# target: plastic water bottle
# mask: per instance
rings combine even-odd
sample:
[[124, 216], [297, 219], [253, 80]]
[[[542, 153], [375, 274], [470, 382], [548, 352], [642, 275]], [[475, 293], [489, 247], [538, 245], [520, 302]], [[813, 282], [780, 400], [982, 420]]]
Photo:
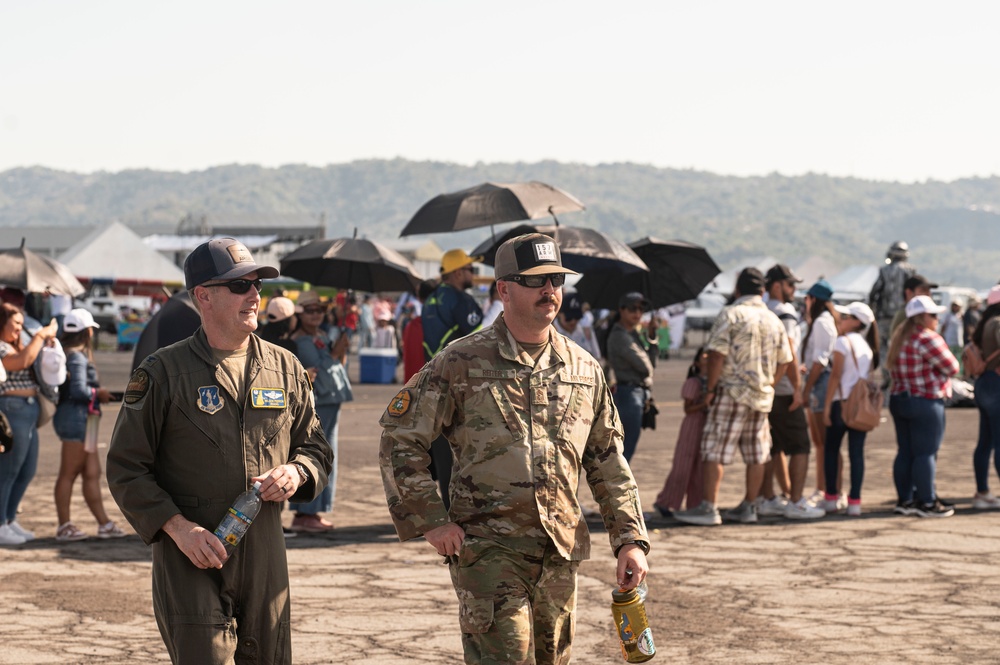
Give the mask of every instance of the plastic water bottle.
[[627, 590], [615, 589], [612, 593], [612, 614], [621, 644], [623, 658], [630, 663], [638, 663], [645, 662], [653, 658], [656, 652], [651, 631], [643, 604], [648, 592], [645, 580], [635, 588]]
[[261, 484], [258, 480], [251, 488], [238, 496], [219, 525], [214, 532], [226, 548], [227, 554], [231, 554], [245, 534], [261, 508], [260, 488]]

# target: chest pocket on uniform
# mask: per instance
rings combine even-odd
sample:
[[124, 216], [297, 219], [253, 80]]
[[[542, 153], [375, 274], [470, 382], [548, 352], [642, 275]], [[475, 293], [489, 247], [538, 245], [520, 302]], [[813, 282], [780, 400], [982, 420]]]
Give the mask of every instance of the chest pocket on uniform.
[[560, 381], [552, 384], [552, 393], [551, 397], [553, 412], [563, 413], [557, 435], [559, 439], [571, 444], [579, 450], [583, 449], [589, 436], [593, 424], [594, 414], [594, 383], [582, 379], [578, 380], [562, 377]]
[[490, 386], [490, 391], [500, 411], [502, 417], [512, 438], [516, 440], [523, 439], [526, 435], [522, 422], [508, 396], [501, 386], [493, 382]]

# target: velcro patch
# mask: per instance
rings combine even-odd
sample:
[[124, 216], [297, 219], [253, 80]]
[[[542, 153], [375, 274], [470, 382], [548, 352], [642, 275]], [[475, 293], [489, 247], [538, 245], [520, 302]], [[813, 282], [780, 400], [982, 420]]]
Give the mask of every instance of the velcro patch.
[[410, 390], [406, 389], [402, 389], [396, 394], [387, 407], [387, 413], [391, 416], [396, 417], [400, 417], [408, 411], [411, 405], [412, 397]]
[[280, 388], [251, 388], [251, 407], [261, 409], [282, 409], [286, 408], [286, 402], [285, 391]]
[[133, 374], [129, 382], [123, 395], [123, 401], [127, 404], [134, 404], [143, 398], [149, 390], [149, 377], [147, 372], [143, 369], [139, 368]]

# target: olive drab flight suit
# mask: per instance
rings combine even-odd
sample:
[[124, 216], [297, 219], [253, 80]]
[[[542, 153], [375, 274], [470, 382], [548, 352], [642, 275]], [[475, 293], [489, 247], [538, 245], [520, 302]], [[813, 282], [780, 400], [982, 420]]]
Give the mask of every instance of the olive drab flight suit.
[[307, 373], [291, 353], [250, 335], [244, 404], [239, 404], [227, 375], [218, 366], [201, 328], [192, 337], [146, 357], [131, 378], [113, 434], [107, 461], [107, 474], [111, 492], [131, 525], [145, 542], [152, 545], [154, 613], [173, 663], [291, 663], [289, 583], [280, 515], [282, 503], [266, 501], [243, 540], [220, 570], [197, 568], [160, 527], [177, 513], [209, 530], [214, 530], [235, 498], [250, 486], [249, 479], [284, 463], [302, 463], [311, 479], [299, 488], [292, 500], [307, 502], [316, 496], [325, 484], [333, 457], [315, 413]]
[[[601, 510], [613, 553], [633, 541], [647, 551], [649, 545], [634, 478], [622, 454], [622, 429], [600, 366], [588, 353], [550, 327], [549, 344], [536, 361], [520, 348], [500, 315], [494, 325], [452, 343], [419, 372], [391, 401], [381, 419], [380, 465], [389, 511], [400, 539], [408, 540], [451, 521], [462, 527], [466, 536], [460, 553], [450, 566], [458, 598], [466, 663], [568, 663], [576, 598], [576, 573], [579, 562], [590, 557], [589, 531], [576, 495], [580, 476], [584, 473]], [[427, 470], [430, 442], [444, 432], [454, 453], [450, 508], [446, 511]]]

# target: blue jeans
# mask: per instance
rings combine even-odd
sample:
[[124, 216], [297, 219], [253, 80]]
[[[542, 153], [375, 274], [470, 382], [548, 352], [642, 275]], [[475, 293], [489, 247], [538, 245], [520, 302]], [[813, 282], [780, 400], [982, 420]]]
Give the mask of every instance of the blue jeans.
[[642, 417], [644, 412], [646, 391], [643, 387], [630, 384], [626, 385], [618, 384], [613, 397], [624, 430], [623, 453], [626, 461], [630, 461], [635, 452], [642, 428]]
[[850, 429], [844, 422], [842, 415], [842, 403], [839, 399], [831, 403], [831, 425], [826, 430], [826, 435], [824, 451], [824, 468], [827, 493], [834, 494], [833, 488], [837, 488], [838, 462], [842, 440], [845, 433], [848, 437], [848, 442], [850, 469], [850, 488], [849, 499], [860, 500], [860, 494], [864, 476], [864, 446], [867, 432]]
[[0, 524], [7, 523], [15, 520], [18, 507], [37, 469], [39, 446], [38, 434], [36, 426], [39, 410], [37, 398], [10, 397], [0, 397], [0, 410], [7, 416], [14, 434], [13, 449], [0, 456]]
[[318, 496], [308, 503], [289, 503], [290, 510], [305, 515], [313, 515], [332, 510], [336, 487], [338, 462], [337, 430], [341, 403], [317, 405], [316, 410], [328, 442], [332, 448], [334, 456], [332, 469], [329, 475], [327, 484]]
[[942, 442], [945, 424], [945, 413], [943, 400], [914, 397], [907, 393], [891, 394], [889, 405], [895, 426], [898, 449], [893, 468], [893, 474], [899, 500], [905, 502], [912, 500], [916, 488], [916, 500], [924, 504], [934, 503], [936, 497], [934, 489], [936, 456]]
[[993, 453], [995, 467], [1000, 475], [1000, 375], [993, 371], [988, 371], [979, 377], [975, 384], [975, 400], [980, 416], [980, 423], [978, 441], [973, 456], [974, 471], [978, 493], [985, 494], [989, 492], [989, 465], [991, 453]]

